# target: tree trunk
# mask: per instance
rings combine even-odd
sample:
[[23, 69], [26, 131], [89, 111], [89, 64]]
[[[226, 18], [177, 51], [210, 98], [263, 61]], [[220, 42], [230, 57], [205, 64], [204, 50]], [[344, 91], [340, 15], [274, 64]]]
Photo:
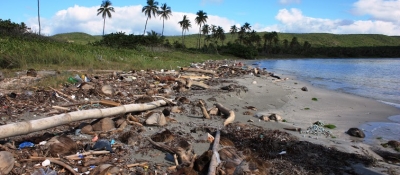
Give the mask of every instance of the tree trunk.
[[38, 0], [38, 19], [39, 31], [39, 35], [41, 35], [41, 30], [40, 17], [40, 0]]
[[124, 105], [116, 107], [101, 109], [94, 109], [81, 111], [77, 111], [40, 119], [9, 124], [0, 126], [0, 139], [3, 138], [20, 135], [26, 134], [42, 130], [61, 125], [67, 124], [71, 122], [89, 119], [94, 119], [107, 117], [125, 113], [132, 112], [143, 111], [156, 108], [167, 104], [165, 100], [159, 100], [153, 102], [141, 104], [132, 104]]
[[198, 49], [200, 49], [201, 45], [201, 24], [200, 22], [199, 33], [198, 45]]
[[105, 19], [107, 18], [104, 18], [103, 27], [103, 35], [104, 37], [105, 25]]
[[183, 38], [184, 34], [184, 29], [182, 29], [182, 45], [184, 45], [184, 36]]
[[163, 37], [164, 25], [164, 17], [163, 20], [163, 26], [162, 31], [162, 35]]
[[149, 18], [147, 18], [146, 21], [143, 35], [145, 35], [147, 24]]

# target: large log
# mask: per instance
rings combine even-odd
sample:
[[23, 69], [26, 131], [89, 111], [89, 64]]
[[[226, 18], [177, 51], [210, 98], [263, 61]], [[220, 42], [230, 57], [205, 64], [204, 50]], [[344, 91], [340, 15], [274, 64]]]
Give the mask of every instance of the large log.
[[14, 136], [26, 134], [42, 130], [61, 125], [67, 124], [71, 122], [89, 119], [96, 119], [101, 118], [108, 117], [129, 112], [133, 112], [144, 111], [156, 108], [162, 106], [166, 105], [166, 100], [159, 100], [153, 102], [141, 104], [132, 104], [124, 105], [116, 107], [101, 109], [93, 109], [81, 111], [76, 111], [45, 118], [9, 124], [0, 126], [0, 138], [4, 138]]
[[218, 152], [219, 150], [220, 133], [220, 132], [221, 131], [217, 130], [213, 145], [212, 150], [213, 154], [210, 163], [209, 168], [208, 175], [216, 175], [216, 169], [219, 163], [220, 159]]

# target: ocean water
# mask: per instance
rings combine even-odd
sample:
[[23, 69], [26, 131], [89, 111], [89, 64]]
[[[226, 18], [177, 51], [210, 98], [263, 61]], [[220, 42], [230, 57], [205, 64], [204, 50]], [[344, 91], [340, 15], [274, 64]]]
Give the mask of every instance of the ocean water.
[[[315, 86], [332, 90], [356, 95], [369, 98], [400, 108], [400, 58], [394, 59], [387, 59], [377, 58], [375, 59], [279, 59], [257, 60], [250, 63], [261, 68], [265, 68], [269, 71], [274, 73], [279, 76], [289, 75], [297, 77], [300, 80], [308, 82]], [[366, 136], [365, 143], [372, 143], [382, 136], [382, 140], [396, 140], [400, 141], [400, 114], [388, 117], [391, 122], [369, 122], [361, 125], [360, 128], [364, 130]]]
[[279, 59], [257, 60], [252, 63], [278, 75], [284, 75], [286, 74], [295, 76], [300, 80], [309, 82], [314, 86], [356, 95], [374, 99], [400, 108], [400, 58], [394, 59], [371, 58], [367, 59]]

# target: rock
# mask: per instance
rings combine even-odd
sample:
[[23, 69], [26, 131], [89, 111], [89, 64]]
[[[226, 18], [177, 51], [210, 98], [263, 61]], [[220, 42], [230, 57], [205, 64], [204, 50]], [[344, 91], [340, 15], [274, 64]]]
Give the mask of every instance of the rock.
[[164, 115], [165, 116], [167, 117], [170, 116], [171, 111], [169, 109], [165, 108], [165, 110], [164, 108], [162, 112]]
[[88, 125], [90, 124], [87, 125], [83, 127], [82, 128], [80, 132], [84, 134], [92, 134], [93, 133], [93, 129], [92, 125]]
[[49, 152], [51, 156], [56, 157], [57, 157], [60, 155], [75, 154], [77, 150], [77, 145], [75, 141], [74, 141], [70, 138], [66, 136], [56, 136], [52, 138], [45, 144], [49, 147]]
[[154, 113], [150, 113], [147, 118], [145, 122], [147, 126], [148, 125], [152, 125], [163, 126], [167, 124], [165, 116], [161, 113], [157, 112], [152, 112]]
[[94, 89], [94, 86], [90, 84], [86, 83], [84, 83], [79, 87], [82, 89], [87, 90]]
[[361, 129], [357, 128], [351, 128], [347, 131], [347, 135], [348, 134], [355, 137], [365, 138], [365, 134], [364, 133]]
[[252, 84], [257, 84], [257, 81], [253, 81]]
[[400, 142], [399, 141], [391, 140], [387, 143], [387, 144], [393, 148], [400, 148]]
[[304, 86], [304, 87], [301, 88], [302, 91], [308, 91], [308, 88]]
[[26, 74], [27, 76], [36, 77], [37, 75], [37, 73], [35, 69], [28, 69]]
[[94, 121], [96, 122], [92, 124], [93, 130], [94, 131], [110, 131], [110, 130], [115, 128], [115, 124], [113, 120], [107, 117], [108, 118], [104, 118], [100, 120]]
[[104, 85], [101, 90], [104, 94], [109, 95], [113, 95], [114, 93], [114, 92], [113, 88], [109, 85]]
[[269, 117], [270, 120], [281, 121], [282, 121], [282, 117], [280, 115], [276, 114], [271, 114]]
[[15, 162], [13, 155], [13, 154], [7, 151], [0, 151], [0, 174], [7, 174], [11, 171], [14, 166], [14, 162]]

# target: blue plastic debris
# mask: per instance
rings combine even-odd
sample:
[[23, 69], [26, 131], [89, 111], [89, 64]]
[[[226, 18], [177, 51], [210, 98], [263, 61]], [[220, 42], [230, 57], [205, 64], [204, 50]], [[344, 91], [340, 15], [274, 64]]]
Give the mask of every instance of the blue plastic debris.
[[18, 149], [20, 149], [29, 147], [33, 147], [36, 145], [34, 143], [30, 142], [23, 142], [19, 145]]
[[115, 144], [115, 140], [113, 138], [110, 142], [111, 145]]
[[106, 150], [112, 152], [113, 152], [112, 147], [111, 149], [111, 145], [109, 141], [105, 139], [101, 139], [97, 141], [92, 148], [92, 150]]

